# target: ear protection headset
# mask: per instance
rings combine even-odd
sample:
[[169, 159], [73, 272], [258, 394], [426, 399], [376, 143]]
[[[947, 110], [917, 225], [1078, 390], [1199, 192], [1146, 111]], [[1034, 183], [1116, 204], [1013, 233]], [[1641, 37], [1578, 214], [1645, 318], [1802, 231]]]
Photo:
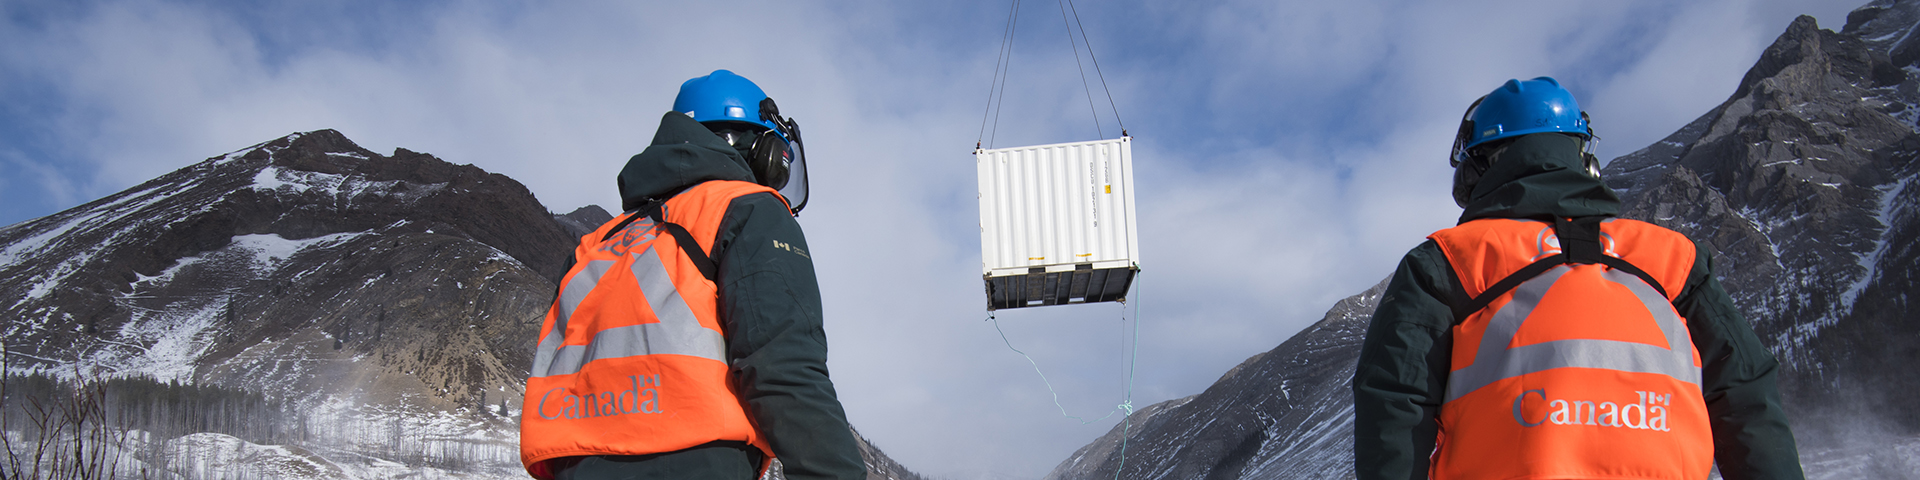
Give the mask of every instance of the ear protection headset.
[[743, 156], [756, 182], [777, 190], [785, 186], [793, 157], [785, 141], [777, 134], [769, 130], [763, 130], [757, 133], [727, 125], [718, 125], [713, 127], [713, 132], [731, 145]]
[[778, 106], [754, 83], [727, 70], [716, 70], [710, 74], [685, 81], [674, 101], [674, 111], [684, 113], [727, 141], [743, 156], [756, 183], [775, 189], [789, 202], [791, 211], [796, 214], [807, 202], [807, 181], [803, 143], [797, 121], [779, 116]]
[[772, 124], [773, 128], [759, 133], [747, 154], [748, 164], [759, 183], [777, 190], [783, 189], [789, 181], [793, 161], [803, 156], [803, 144], [800, 139], [799, 127], [794, 119], [781, 117], [776, 103], [770, 98], [765, 98], [759, 103], [761, 119], [764, 123]]
[[774, 128], [767, 128], [755, 123], [739, 122], [715, 122], [706, 125], [743, 155], [751, 172], [758, 183], [777, 190], [785, 189], [790, 181], [795, 160], [804, 156], [797, 121], [779, 116], [777, 105], [770, 97], [759, 102], [762, 123], [774, 125]]

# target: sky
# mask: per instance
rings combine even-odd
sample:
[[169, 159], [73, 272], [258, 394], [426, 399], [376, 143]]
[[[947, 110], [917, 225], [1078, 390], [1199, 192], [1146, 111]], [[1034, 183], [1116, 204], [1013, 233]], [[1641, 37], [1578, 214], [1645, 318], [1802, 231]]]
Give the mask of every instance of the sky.
[[[1402, 253], [1456, 220], [1445, 157], [1465, 105], [1509, 79], [1553, 75], [1591, 112], [1603, 160], [1641, 149], [1723, 102], [1762, 51], [1800, 13], [1837, 32], [1860, 0], [1632, 0], [1597, 2], [1286, 0], [1020, 2], [1010, 49], [1003, 50], [1012, 2], [762, 1], [709, 2], [0, 0], [0, 208], [0, 226], [56, 213], [204, 159], [297, 132], [332, 128], [376, 153], [404, 148], [507, 175], [523, 183], [556, 214], [589, 204], [618, 206], [614, 175], [648, 141], [682, 81], [723, 67], [758, 82], [805, 131], [813, 196], [801, 215], [822, 284], [833, 379], [853, 425], [898, 462], [936, 478], [1037, 478], [1121, 420], [1115, 408], [1129, 392], [1136, 407], [1199, 393], [1228, 369], [1314, 323], [1337, 301], [1387, 278]], [[1133, 138], [1142, 273], [1129, 302], [1003, 310], [989, 320], [982, 291], [974, 144], [1002, 147], [1115, 138], [1122, 123]], [[988, 102], [1001, 52], [1012, 52], [996, 118]]]

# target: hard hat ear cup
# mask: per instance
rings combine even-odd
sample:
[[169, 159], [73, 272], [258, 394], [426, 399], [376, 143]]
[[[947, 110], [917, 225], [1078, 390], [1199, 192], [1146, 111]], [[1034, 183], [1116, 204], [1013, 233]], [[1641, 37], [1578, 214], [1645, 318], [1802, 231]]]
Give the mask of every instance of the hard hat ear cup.
[[748, 153], [747, 161], [757, 183], [777, 190], [784, 187], [788, 181], [791, 160], [786, 141], [773, 131], [769, 130], [761, 133]]

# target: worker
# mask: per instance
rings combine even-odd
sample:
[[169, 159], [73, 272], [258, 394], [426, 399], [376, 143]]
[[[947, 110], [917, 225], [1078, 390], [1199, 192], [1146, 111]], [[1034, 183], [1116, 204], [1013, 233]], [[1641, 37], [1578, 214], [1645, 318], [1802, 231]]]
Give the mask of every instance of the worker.
[[527, 472], [539, 479], [758, 479], [778, 457], [786, 479], [864, 479], [865, 469], [828, 373], [821, 300], [808, 245], [794, 217], [807, 200], [803, 142], [798, 126], [754, 83], [725, 69], [686, 81], [647, 148], [629, 160], [617, 178], [624, 213], [583, 238], [540, 331], [522, 412], [521, 457]]
[[1618, 217], [1621, 202], [1599, 177], [1588, 115], [1556, 80], [1541, 76], [1527, 81], [1512, 80], [1473, 103], [1462, 120], [1450, 160], [1455, 169], [1453, 197], [1464, 210], [1457, 226], [1434, 233], [1402, 258], [1369, 325], [1354, 378], [1355, 466], [1358, 479], [1706, 479], [1715, 462], [1727, 480], [1804, 478], [1776, 385], [1777, 364], [1714, 277], [1711, 250], [1670, 229]]

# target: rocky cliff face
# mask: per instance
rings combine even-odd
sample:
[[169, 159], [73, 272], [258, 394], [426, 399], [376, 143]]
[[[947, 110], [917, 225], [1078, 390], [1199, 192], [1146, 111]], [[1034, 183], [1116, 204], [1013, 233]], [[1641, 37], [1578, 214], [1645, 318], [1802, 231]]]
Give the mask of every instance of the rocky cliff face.
[[[1913, 303], [1920, 253], [1920, 188], [1912, 184], [1920, 167], [1920, 47], [1920, 2], [1883, 0], [1855, 10], [1841, 33], [1819, 29], [1811, 17], [1798, 18], [1766, 51], [1727, 101], [1657, 144], [1610, 162], [1603, 175], [1626, 203], [1624, 215], [1669, 227], [1714, 247], [1716, 272], [1763, 340], [1783, 363], [1780, 379], [1809, 478], [1915, 478], [1920, 468], [1920, 414], [1910, 407], [1920, 382], [1905, 371], [1920, 361], [1920, 349], [1911, 342], [1920, 332]], [[1130, 478], [1339, 478], [1352, 477], [1350, 378], [1379, 287], [1336, 305], [1326, 319], [1271, 351], [1249, 359], [1200, 395], [1159, 404], [1134, 416], [1128, 435], [1124, 469], [1114, 451], [1123, 429], [1118, 428], [1063, 462], [1049, 478]]]

